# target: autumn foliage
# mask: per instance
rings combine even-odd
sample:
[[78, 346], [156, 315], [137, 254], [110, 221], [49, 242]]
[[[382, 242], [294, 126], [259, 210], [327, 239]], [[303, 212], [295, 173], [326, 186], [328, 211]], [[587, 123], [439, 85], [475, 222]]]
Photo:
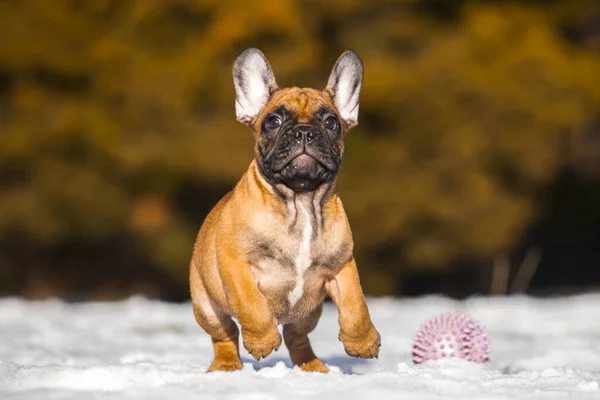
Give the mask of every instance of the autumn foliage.
[[0, 289], [0, 293], [68, 295], [82, 291], [103, 298], [138, 291], [177, 298], [186, 296], [186, 274], [194, 237], [207, 211], [238, 179], [252, 160], [253, 135], [235, 120], [231, 65], [236, 54], [246, 46], [257, 46], [268, 56], [280, 85], [324, 87], [331, 67], [342, 50], [353, 48], [365, 61], [365, 74], [358, 127], [349, 134], [339, 188], [352, 225], [363, 286], [371, 294], [397, 293], [403, 278], [416, 270], [449, 269], [465, 259], [487, 267], [496, 255], [513, 250], [540, 212], [539, 195], [571, 161], [572, 143], [578, 143], [600, 112], [600, 46], [593, 36], [571, 34], [600, 12], [598, 2], [522, 1], [332, 0], [328, 1], [146, 0], [0, 0]]

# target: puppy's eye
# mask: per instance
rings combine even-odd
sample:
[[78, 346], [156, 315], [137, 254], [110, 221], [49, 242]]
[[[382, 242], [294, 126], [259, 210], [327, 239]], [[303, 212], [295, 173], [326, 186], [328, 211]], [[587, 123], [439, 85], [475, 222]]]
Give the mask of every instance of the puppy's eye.
[[326, 129], [333, 131], [337, 130], [338, 126], [338, 122], [336, 117], [332, 116], [329, 116], [326, 120], [325, 118], [324, 124]]
[[270, 130], [274, 130], [280, 127], [282, 123], [282, 121], [280, 117], [276, 115], [272, 115], [267, 118], [264, 125], [266, 129]]

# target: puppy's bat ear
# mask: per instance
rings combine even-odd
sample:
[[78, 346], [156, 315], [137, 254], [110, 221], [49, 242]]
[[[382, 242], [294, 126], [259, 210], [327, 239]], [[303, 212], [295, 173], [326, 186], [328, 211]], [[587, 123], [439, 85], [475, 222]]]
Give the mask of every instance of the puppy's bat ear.
[[337, 61], [330, 75], [327, 86], [325, 90], [329, 92], [338, 111], [341, 117], [347, 124], [350, 129], [358, 124], [359, 97], [363, 79], [364, 71], [362, 61], [354, 51], [348, 50], [341, 55]]
[[256, 118], [267, 103], [272, 93], [278, 89], [273, 72], [266, 58], [260, 50], [253, 48], [248, 48], [241, 52], [236, 58], [233, 64], [233, 79], [236, 96], [236, 117], [239, 122], [249, 125]]

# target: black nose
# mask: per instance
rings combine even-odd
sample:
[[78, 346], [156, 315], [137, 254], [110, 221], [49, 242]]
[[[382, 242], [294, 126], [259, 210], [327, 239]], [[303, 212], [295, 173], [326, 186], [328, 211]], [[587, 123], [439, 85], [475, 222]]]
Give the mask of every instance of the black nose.
[[308, 125], [298, 125], [293, 128], [293, 133], [297, 141], [300, 142], [310, 143], [314, 138], [315, 134], [314, 128], [312, 126]]

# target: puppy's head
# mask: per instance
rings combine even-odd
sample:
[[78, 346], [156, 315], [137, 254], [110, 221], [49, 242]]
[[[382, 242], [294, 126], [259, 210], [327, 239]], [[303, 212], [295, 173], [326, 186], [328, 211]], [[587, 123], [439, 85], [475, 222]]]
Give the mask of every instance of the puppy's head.
[[363, 78], [363, 65], [357, 54], [348, 50], [340, 56], [331, 73], [326, 87], [323, 91], [307, 88], [278, 88], [271, 68], [266, 58], [258, 49], [249, 48], [239, 54], [233, 65], [233, 77], [236, 96], [236, 118], [254, 131], [256, 140], [255, 159], [262, 175], [273, 185], [283, 184], [297, 193], [313, 191], [323, 184], [331, 183], [338, 174], [343, 158], [343, 139], [346, 132], [357, 124], [360, 91]]

